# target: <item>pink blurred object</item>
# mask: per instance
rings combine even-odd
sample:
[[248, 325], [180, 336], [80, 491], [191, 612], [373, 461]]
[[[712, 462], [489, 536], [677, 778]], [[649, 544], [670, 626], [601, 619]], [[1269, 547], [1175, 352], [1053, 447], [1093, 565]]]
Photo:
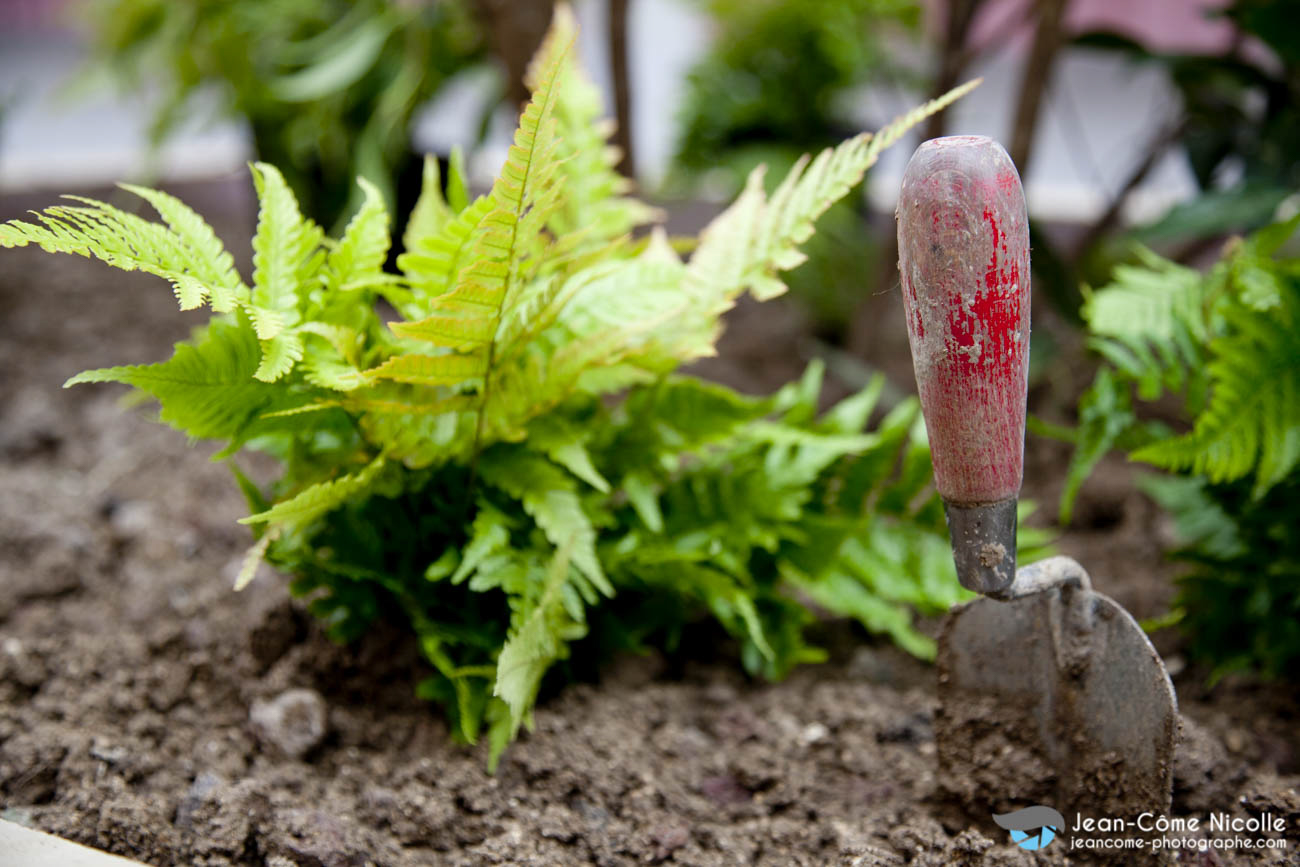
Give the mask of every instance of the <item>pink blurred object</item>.
[[46, 30], [60, 27], [67, 19], [66, 12], [70, 0], [0, 0], [0, 35], [12, 36], [21, 31]]
[[[1154, 52], [1220, 54], [1229, 47], [1236, 35], [1236, 28], [1227, 19], [1211, 17], [1215, 11], [1227, 6], [1230, 0], [1070, 0], [1065, 17], [1066, 34], [1074, 35], [1097, 30], [1113, 31], [1133, 39]], [[978, 14], [972, 30], [973, 45], [995, 47], [1023, 41], [1028, 35], [1028, 9], [1035, 0], [987, 0]], [[940, 32], [950, 0], [923, 0], [934, 32]]]

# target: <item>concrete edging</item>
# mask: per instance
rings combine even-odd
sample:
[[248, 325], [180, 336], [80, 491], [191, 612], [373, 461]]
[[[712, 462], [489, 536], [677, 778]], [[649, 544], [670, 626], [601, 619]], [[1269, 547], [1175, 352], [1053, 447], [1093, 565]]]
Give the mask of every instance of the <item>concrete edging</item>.
[[0, 819], [0, 865], [28, 867], [144, 867], [140, 863], [65, 840], [55, 836]]

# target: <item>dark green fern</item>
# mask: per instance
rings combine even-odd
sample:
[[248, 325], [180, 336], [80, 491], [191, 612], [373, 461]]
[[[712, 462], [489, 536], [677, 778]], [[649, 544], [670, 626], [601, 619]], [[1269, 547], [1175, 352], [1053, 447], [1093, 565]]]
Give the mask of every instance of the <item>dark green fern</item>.
[[[1182, 543], [1175, 556], [1191, 564], [1178, 599], [1176, 615], [1193, 639], [1193, 648], [1221, 670], [1253, 667], [1275, 675], [1294, 670], [1300, 662], [1300, 634], [1295, 626], [1300, 609], [1300, 538], [1292, 531], [1300, 520], [1300, 269], [1300, 260], [1281, 252], [1300, 224], [1299, 215], [1229, 243], [1221, 260], [1205, 275], [1140, 250], [1139, 264], [1117, 268], [1113, 284], [1089, 295], [1084, 311], [1093, 347], [1106, 361], [1080, 403], [1076, 447], [1061, 508], [1062, 519], [1068, 521], [1074, 496], [1097, 460], [1116, 447], [1133, 458], [1179, 475], [1148, 480], [1147, 489], [1177, 519]], [[1184, 431], [1150, 419], [1145, 406], [1170, 394], [1181, 402]]]

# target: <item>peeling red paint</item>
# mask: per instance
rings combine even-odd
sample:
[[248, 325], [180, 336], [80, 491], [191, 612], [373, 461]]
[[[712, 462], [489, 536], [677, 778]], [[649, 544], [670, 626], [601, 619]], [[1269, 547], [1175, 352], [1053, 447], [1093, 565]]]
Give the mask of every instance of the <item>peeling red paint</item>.
[[1003, 148], [983, 137], [954, 137], [925, 143], [914, 156], [905, 175], [898, 215], [900, 259], [904, 304], [918, 384], [934, 454], [936, 485], [948, 500], [963, 503], [989, 502], [1017, 494], [1021, 482], [1029, 331], [1029, 241], [1024, 199], [1019, 179]]

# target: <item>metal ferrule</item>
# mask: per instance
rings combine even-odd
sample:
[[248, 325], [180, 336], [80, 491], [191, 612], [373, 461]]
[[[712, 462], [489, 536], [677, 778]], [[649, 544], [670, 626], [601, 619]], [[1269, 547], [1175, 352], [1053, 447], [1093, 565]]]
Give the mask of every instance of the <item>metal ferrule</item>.
[[1013, 497], [998, 502], [975, 505], [961, 505], [944, 501], [944, 505], [958, 577], [963, 587], [993, 598], [1006, 598], [1015, 578], [1016, 564], [1017, 500]]

